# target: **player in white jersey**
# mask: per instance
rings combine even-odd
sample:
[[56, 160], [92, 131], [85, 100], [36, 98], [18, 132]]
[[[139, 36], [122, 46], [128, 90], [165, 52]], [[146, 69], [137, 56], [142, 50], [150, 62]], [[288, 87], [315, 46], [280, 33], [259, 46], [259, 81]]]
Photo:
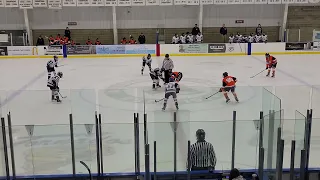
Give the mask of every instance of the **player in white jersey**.
[[55, 67], [58, 67], [58, 58], [55, 54], [53, 57], [53, 61], [52, 59], [48, 61], [46, 66], [48, 74], [48, 79], [50, 79], [52, 72], [54, 76], [56, 75], [55, 71]]
[[255, 42], [258, 43], [262, 42], [262, 38], [260, 34], [256, 34], [255, 37]]
[[153, 82], [152, 88], [154, 89], [162, 87], [159, 85], [159, 79], [163, 79], [162, 76], [162, 74], [159, 68], [155, 68], [155, 69], [150, 71], [150, 76]]
[[172, 38], [172, 44], [179, 44], [180, 39], [179, 38], [177, 34], [175, 34]]
[[241, 43], [243, 38], [243, 36], [238, 32], [236, 36], [236, 41], [239, 43]]
[[167, 103], [169, 97], [172, 96], [175, 103], [176, 108], [177, 110], [179, 109], [178, 104], [177, 97], [177, 93], [179, 93], [180, 89], [179, 85], [176, 81], [175, 83], [175, 79], [174, 77], [170, 77], [169, 79], [169, 83], [167, 85], [166, 83], [165, 90], [165, 95], [164, 102], [162, 110], [164, 111], [166, 109]]
[[199, 32], [196, 36], [196, 43], [202, 43], [203, 41], [203, 35]]
[[180, 37], [180, 43], [182, 44], [186, 44], [186, 36], [183, 32], [182, 35]]
[[254, 41], [254, 37], [253, 33], [251, 33], [248, 38], [248, 42], [251, 43], [255, 42]]
[[60, 100], [58, 92], [59, 92], [59, 82], [60, 78], [64, 77], [62, 72], [58, 72], [57, 75], [50, 77], [50, 78], [47, 82], [47, 87], [49, 87], [51, 91], [52, 94], [51, 99], [52, 101], [56, 100], [57, 102], [61, 102], [61, 100]]
[[262, 40], [262, 42], [267, 43], [268, 40], [268, 36], [266, 34], [262, 34], [261, 38]]
[[188, 43], [192, 44], [193, 42], [194, 44], [194, 38], [192, 34], [188, 34], [187, 39]]
[[144, 69], [146, 64], [147, 65], [148, 65], [150, 73], [151, 71], [151, 65], [152, 61], [151, 56], [149, 53], [146, 58], [144, 55], [142, 58], [142, 66], [141, 73], [143, 76]]
[[235, 38], [233, 34], [230, 34], [229, 39], [229, 43], [234, 43], [235, 42]]

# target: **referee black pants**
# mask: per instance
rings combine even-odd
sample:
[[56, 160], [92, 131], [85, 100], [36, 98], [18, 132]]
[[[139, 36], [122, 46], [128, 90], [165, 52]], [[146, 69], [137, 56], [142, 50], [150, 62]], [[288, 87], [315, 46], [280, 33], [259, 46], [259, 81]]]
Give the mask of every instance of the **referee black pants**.
[[165, 83], [169, 83], [169, 79], [171, 76], [171, 74], [172, 70], [165, 70], [164, 73]]

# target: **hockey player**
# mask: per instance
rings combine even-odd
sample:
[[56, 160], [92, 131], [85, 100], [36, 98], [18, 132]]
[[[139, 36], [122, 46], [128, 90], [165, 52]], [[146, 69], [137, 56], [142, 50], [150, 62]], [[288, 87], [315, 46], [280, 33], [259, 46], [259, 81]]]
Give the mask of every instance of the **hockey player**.
[[270, 74], [271, 68], [272, 70], [272, 76], [270, 77], [275, 77], [275, 71], [277, 64], [277, 59], [274, 57], [269, 55], [271, 54], [267, 53], [265, 54], [266, 60], [266, 70], [268, 70], [268, 72], [266, 76], [269, 76]]
[[60, 78], [64, 77], [62, 72], [58, 72], [57, 75], [50, 77], [50, 78], [47, 83], [47, 87], [49, 87], [52, 93], [51, 99], [52, 101], [56, 100], [57, 102], [61, 102], [61, 101], [58, 94], [59, 90], [59, 82]]
[[48, 61], [46, 66], [48, 74], [48, 80], [49, 80], [53, 72], [53, 76], [57, 75], [56, 74], [55, 71], [55, 67], [58, 67], [58, 58], [55, 54], [53, 57], [53, 61], [52, 59]]
[[181, 80], [183, 76], [182, 72], [172, 72], [172, 74], [174, 77], [176, 82], [182, 81]]
[[180, 88], [177, 82], [175, 82], [175, 78], [174, 77], [170, 77], [169, 79], [169, 83], [167, 85], [166, 83], [165, 90], [165, 95], [164, 102], [162, 110], [164, 111], [166, 108], [168, 99], [171, 95], [173, 97], [177, 111], [179, 109], [178, 104], [177, 97], [177, 93], [179, 93], [180, 89]]
[[151, 65], [152, 61], [151, 56], [149, 53], [146, 58], [144, 55], [142, 58], [143, 62], [142, 63], [141, 75], [143, 75], [144, 70], [146, 63], [148, 65], [150, 73], [152, 69], [151, 70]]
[[162, 78], [162, 74], [159, 68], [155, 68], [155, 69], [150, 71], [150, 76], [153, 81], [153, 82], [152, 88], [154, 89], [162, 87], [159, 85], [159, 78]]
[[226, 103], [228, 103], [230, 100], [228, 96], [227, 92], [231, 91], [236, 101], [239, 102], [237, 95], [235, 91], [235, 85], [237, 81], [237, 79], [235, 77], [229, 76], [227, 72], [224, 72], [223, 75], [222, 86], [220, 90], [224, 95], [226, 99]]

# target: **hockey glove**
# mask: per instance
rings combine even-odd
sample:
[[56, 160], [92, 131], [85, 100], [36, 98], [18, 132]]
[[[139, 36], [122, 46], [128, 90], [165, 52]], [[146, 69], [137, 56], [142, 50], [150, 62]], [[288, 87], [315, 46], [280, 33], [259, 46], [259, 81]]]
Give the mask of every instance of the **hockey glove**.
[[180, 91], [180, 88], [177, 88], [176, 91], [177, 95]]

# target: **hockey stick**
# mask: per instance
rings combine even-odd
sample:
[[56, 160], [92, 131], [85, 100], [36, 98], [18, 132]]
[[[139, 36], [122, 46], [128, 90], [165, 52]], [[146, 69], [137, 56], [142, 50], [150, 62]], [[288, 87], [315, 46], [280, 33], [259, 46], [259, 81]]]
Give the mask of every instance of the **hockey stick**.
[[206, 99], [208, 99], [215, 95], [219, 93], [220, 91], [217, 92], [205, 98]]
[[265, 69], [256, 74], [250, 77], [251, 78], [252, 78], [260, 74], [265, 71]]
[[163, 99], [155, 100], [156, 103], [164, 100], [166, 98], [161, 98]]
[[92, 180], [92, 176], [90, 168], [89, 168], [85, 162], [81, 161], [80, 162], [87, 170], [89, 174], [90, 180]]
[[67, 98], [67, 96], [62, 96], [62, 95], [59, 90], [58, 92], [62, 99], [63, 98]]

